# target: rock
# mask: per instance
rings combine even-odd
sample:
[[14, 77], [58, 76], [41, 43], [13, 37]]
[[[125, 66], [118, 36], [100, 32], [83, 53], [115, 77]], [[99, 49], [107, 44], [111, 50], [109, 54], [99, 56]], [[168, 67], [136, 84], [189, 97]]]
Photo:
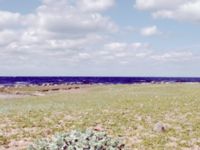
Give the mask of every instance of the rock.
[[94, 130], [97, 131], [105, 131], [105, 129], [100, 125], [98, 125], [94, 127]]
[[161, 122], [159, 122], [155, 124], [153, 130], [156, 132], [165, 132], [166, 130], [166, 126]]
[[43, 96], [46, 95], [40, 92], [35, 92], [31, 95], [36, 96]]
[[74, 89], [80, 89], [80, 87], [76, 87], [78, 86], [74, 87]]
[[57, 88], [53, 88], [50, 90], [55, 91], [59, 91], [61, 89]]
[[5, 149], [9, 149], [10, 148], [9, 145], [4, 145], [4, 146]]
[[0, 87], [0, 92], [4, 92], [5, 91], [5, 87], [1, 86]]
[[49, 89], [42, 89], [41, 92], [49, 92]]

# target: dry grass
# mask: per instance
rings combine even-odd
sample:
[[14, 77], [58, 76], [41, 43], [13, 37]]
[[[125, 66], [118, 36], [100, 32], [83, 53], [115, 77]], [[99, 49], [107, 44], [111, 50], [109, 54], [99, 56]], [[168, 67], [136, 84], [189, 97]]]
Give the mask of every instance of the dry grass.
[[20, 99], [8, 100], [0, 100], [0, 145], [0, 149], [23, 149], [30, 143], [36, 139], [44, 137], [49, 137], [53, 135], [57, 132], [63, 132], [75, 129], [82, 130], [93, 126], [100, 125], [107, 130], [108, 133], [113, 136], [121, 136], [125, 141], [129, 149], [154, 149], [158, 150], [169, 149], [189, 149], [200, 149], [200, 84], [156, 84], [152, 85], [125, 85], [93, 86], [90, 87], [81, 92], [54, 92], [44, 96], [31, 97], [25, 97]]

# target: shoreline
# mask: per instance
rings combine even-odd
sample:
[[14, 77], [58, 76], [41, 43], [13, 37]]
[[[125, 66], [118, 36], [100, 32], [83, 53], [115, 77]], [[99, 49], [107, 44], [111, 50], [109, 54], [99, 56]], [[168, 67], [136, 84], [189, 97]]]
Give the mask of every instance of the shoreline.
[[27, 85], [20, 85], [4, 86], [0, 86], [0, 100], [2, 99], [6, 99], [19, 98], [33, 96], [43, 96], [54, 93], [63, 92], [68, 92], [77, 91], [84, 88], [88, 87], [90, 85], [77, 85], [59, 84], [49, 85], [51, 84], [35, 85], [29, 85], [25, 84]]
[[36, 96], [43, 96], [51, 94], [55, 94], [61, 92], [61, 93], [70, 92], [78, 92], [82, 91], [91, 87], [106, 86], [126, 86], [153, 85], [173, 85], [181, 84], [179, 85], [188, 84], [192, 84], [192, 85], [196, 84], [200, 84], [199, 82], [150, 82], [152, 83], [147, 82], [145, 83], [141, 83], [121, 84], [100, 83], [96, 84], [75, 84], [69, 83], [71, 84], [66, 83], [58, 84], [45, 83], [40, 85], [34, 84], [19, 84], [9, 85], [4, 85], [0, 84], [0, 100], [11, 99], [15, 99], [27, 97]]
[[200, 83], [200, 77], [88, 77], [58, 77], [54, 76], [56, 77], [0, 77], [0, 87], [3, 86], [43, 86], [58, 85], [62, 84], [69, 85], [92, 85], [101, 84], [105, 85], [116, 84], [152, 84], [171, 83]]

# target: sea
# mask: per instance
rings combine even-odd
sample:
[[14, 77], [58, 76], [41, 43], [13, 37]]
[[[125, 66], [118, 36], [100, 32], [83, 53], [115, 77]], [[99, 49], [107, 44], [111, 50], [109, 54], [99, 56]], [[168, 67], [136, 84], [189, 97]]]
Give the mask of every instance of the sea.
[[124, 84], [152, 83], [196, 83], [200, 83], [200, 77], [154, 77], [77, 77], [51, 77], [2, 77], [1, 75], [0, 80], [0, 85], [2, 85], [6, 86], [6, 85], [10, 86], [18, 84], [19, 85], [30, 85], [30, 84], [34, 85], [51, 84]]

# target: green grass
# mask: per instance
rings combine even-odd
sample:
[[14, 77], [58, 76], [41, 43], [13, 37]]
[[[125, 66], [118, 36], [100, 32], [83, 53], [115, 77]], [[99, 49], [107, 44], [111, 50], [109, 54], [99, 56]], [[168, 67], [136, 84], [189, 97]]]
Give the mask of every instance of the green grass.
[[[120, 85], [98, 86], [93, 86], [84, 90], [81, 92], [71, 92], [52, 94], [39, 97], [27, 97], [22, 99], [10, 100], [0, 100], [0, 145], [7, 145], [11, 142], [24, 140], [31, 141], [44, 137], [49, 137], [53, 135], [57, 132], [65, 132], [74, 129], [83, 130], [98, 124], [102, 125], [110, 135], [122, 137], [125, 141], [127, 146], [131, 149], [156, 149], [160, 150], [167, 149], [173, 149], [192, 148], [200, 146], [200, 84], [156, 84], [154, 85]], [[162, 124], [167, 126], [166, 132], [155, 132], [153, 129], [157, 122], [162, 122]]]

